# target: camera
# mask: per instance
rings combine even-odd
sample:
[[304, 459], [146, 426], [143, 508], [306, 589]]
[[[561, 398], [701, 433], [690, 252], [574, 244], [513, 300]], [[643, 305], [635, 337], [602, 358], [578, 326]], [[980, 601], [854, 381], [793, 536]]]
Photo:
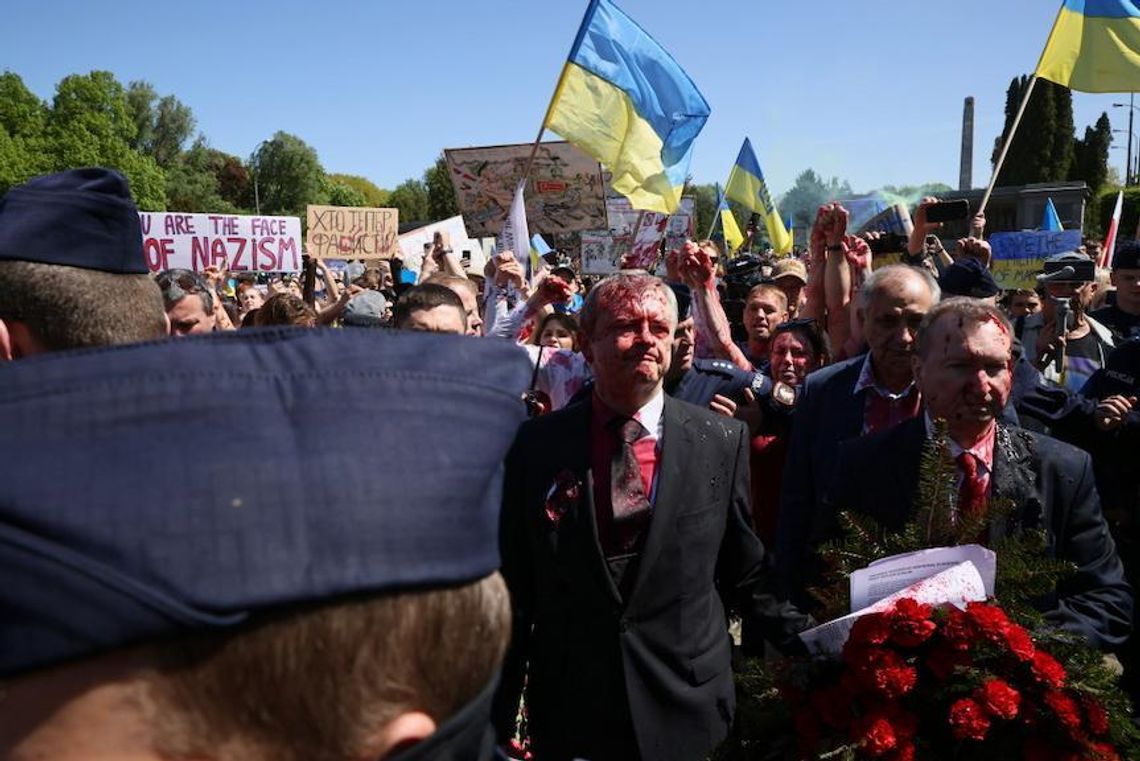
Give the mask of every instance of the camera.
[[877, 255], [906, 252], [908, 243], [908, 237], [904, 235], [896, 233], [885, 233], [875, 238], [870, 238], [867, 242], [870, 250], [872, 254]]

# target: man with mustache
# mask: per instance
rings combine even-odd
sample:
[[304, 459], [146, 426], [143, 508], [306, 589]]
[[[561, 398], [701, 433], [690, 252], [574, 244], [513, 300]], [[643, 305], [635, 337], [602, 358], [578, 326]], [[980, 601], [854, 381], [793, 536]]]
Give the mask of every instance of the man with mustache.
[[859, 294], [856, 314], [870, 351], [815, 372], [807, 378], [796, 404], [778, 521], [776, 555], [781, 582], [800, 606], [810, 603], [804, 590], [813, 582], [814, 548], [810, 542], [811, 528], [821, 507], [822, 489], [833, 471], [836, 451], [843, 441], [890, 427], [919, 414], [921, 395], [915, 381], [911, 362], [919, 323], [940, 298], [939, 286], [927, 271], [905, 265], [886, 265], [868, 276]]
[[841, 446], [835, 475], [814, 535], [819, 541], [835, 534], [835, 516], [840, 509], [866, 514], [889, 530], [899, 530], [912, 517], [923, 446], [937, 419], [946, 421], [949, 451], [956, 462], [958, 490], [954, 519], [983, 513], [999, 500], [1009, 500], [1014, 506], [1009, 519], [991, 522], [984, 543], [992, 546], [1010, 531], [1041, 528], [1049, 533], [1049, 554], [1076, 565], [1076, 572], [1060, 581], [1055, 593], [1039, 603], [1050, 622], [1084, 638], [1092, 646], [1107, 649], [1122, 646], [1131, 629], [1132, 594], [1102, 513], [1089, 454], [1049, 437], [1006, 426], [999, 420], [1012, 390], [1012, 327], [998, 307], [974, 298], [952, 298], [931, 309], [919, 329], [914, 368], [926, 413], [894, 427]]
[[[662, 387], [670, 369], [678, 314], [675, 293], [657, 278], [642, 274], [618, 274], [603, 281], [588, 294], [581, 312], [580, 345], [596, 381], [589, 397], [523, 425], [507, 458], [501, 536], [503, 572], [512, 596], [514, 632], [495, 709], [500, 741], [511, 738], [524, 681], [528, 730], [536, 759], [562, 759], [679, 761], [705, 757], [727, 734], [734, 712], [734, 693], [725, 608], [734, 604], [761, 636], [787, 652], [802, 648], [796, 636], [810, 620], [772, 594], [767, 554], [749, 524], [748, 434], [742, 423], [666, 396]], [[745, 639], [745, 649], [755, 651], [760, 643]]]

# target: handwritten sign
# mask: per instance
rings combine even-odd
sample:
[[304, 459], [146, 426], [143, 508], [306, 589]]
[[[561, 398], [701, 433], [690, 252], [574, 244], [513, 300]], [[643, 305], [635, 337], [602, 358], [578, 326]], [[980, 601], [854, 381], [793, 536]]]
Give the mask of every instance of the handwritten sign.
[[190, 269], [198, 273], [211, 266], [227, 269], [233, 272], [298, 272], [301, 268], [301, 227], [299, 218], [213, 214], [190, 214], [167, 212], [139, 212], [144, 252], [149, 269], [153, 272], [174, 268]]
[[663, 257], [658, 257], [663, 237], [666, 251], [679, 247], [694, 234], [695, 200], [690, 197], [682, 198], [678, 212], [669, 216], [653, 212], [643, 212], [632, 208], [628, 200], [624, 198], [608, 198], [606, 204], [610, 225], [608, 230], [582, 232], [581, 262], [582, 272], [586, 274], [610, 274], [618, 271], [623, 258], [629, 255], [630, 266], [651, 269], [657, 261], [659, 270], [663, 270]]
[[[525, 192], [526, 212], [530, 232], [544, 234], [603, 229], [607, 226], [604, 187], [600, 166], [596, 160], [566, 142], [546, 142], [539, 145]], [[492, 237], [499, 234], [519, 181], [525, 172], [532, 148], [531, 144], [445, 150], [446, 162], [467, 231], [472, 237]]]
[[1044, 259], [1053, 255], [1076, 250], [1081, 244], [1081, 230], [1064, 230], [1060, 231], [1034, 231], [1003, 233], [993, 233], [988, 239], [993, 255], [991, 270], [996, 282], [1002, 289], [1033, 289], [1036, 285], [1035, 276], [1042, 271]]
[[374, 208], [309, 205], [307, 209], [307, 252], [319, 258], [362, 259], [390, 259], [398, 250], [398, 208]]

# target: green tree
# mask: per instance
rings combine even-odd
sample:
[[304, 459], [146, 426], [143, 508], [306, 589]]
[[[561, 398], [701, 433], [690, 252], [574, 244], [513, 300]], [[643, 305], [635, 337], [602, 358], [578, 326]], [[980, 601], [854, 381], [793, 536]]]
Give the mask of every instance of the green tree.
[[792, 188], [777, 201], [777, 206], [785, 219], [791, 215], [796, 228], [810, 228], [814, 221], [818, 207], [824, 203], [852, 196], [853, 192], [849, 183], [833, 177], [826, 181], [812, 169], [808, 169], [798, 175]]
[[1111, 125], [1107, 113], [1102, 112], [1094, 127], [1086, 127], [1084, 137], [1074, 142], [1074, 159], [1068, 180], [1083, 180], [1095, 195], [1106, 186], [1109, 175], [1108, 158], [1112, 135]]
[[152, 156], [160, 167], [167, 168], [177, 159], [195, 130], [195, 120], [191, 110], [172, 95], [159, 98], [153, 87], [146, 81], [134, 81], [127, 87], [126, 96], [128, 111], [137, 131], [130, 145], [142, 154]]
[[390, 192], [380, 188], [364, 177], [346, 174], [329, 174], [329, 180], [346, 185], [362, 194], [365, 200], [364, 206], [376, 208], [383, 207], [387, 205]]
[[237, 213], [243, 210], [241, 206], [225, 196], [222, 192], [221, 174], [229, 161], [238, 161], [233, 157], [209, 147], [203, 139], [199, 139], [189, 150], [181, 154], [166, 171], [166, 192], [168, 209], [176, 211], [214, 213]]
[[4, 72], [0, 77], [0, 193], [37, 175], [50, 170], [51, 166], [43, 136], [48, 114], [47, 106], [37, 97], [28, 90], [19, 76], [11, 72]]
[[251, 162], [251, 169], [260, 203], [260, 209], [262, 214], [305, 216], [306, 205], [325, 201], [325, 175], [315, 150], [298, 137], [281, 131], [260, 145]]
[[[1074, 158], [1074, 133], [1071, 94], [1069, 90], [1046, 80], [1038, 80], [1028, 103], [1019, 128], [1012, 141], [998, 179], [998, 185], [1013, 186], [1033, 183], [1061, 181], [1069, 177]], [[991, 162], [995, 164], [1030, 80], [1026, 75], [1013, 78], [1007, 92], [1005, 124], [1001, 136], [996, 140]]]
[[444, 156], [440, 155], [434, 165], [424, 172], [423, 183], [425, 185], [428, 199], [427, 215], [430, 220], [437, 221], [449, 218], [459, 214], [459, 209], [454, 190]]
[[399, 209], [399, 217], [402, 224], [412, 222], [428, 222], [432, 221], [429, 211], [429, 199], [427, 187], [424, 182], [414, 179], [409, 179], [397, 186], [391, 193], [388, 199], [388, 206]]
[[326, 178], [325, 187], [325, 194], [329, 204], [334, 206], [357, 207], [367, 206], [367, 201], [364, 194], [351, 185], [341, 182]]
[[161, 210], [165, 208], [165, 178], [162, 170], [151, 157], [141, 155], [130, 146], [137, 133], [137, 128], [129, 114], [124, 89], [110, 72], [96, 71], [86, 75], [70, 75], [59, 82], [48, 117], [45, 134], [51, 171], [88, 166], [102, 166], [118, 170], [128, 179], [136, 201], [143, 210]]

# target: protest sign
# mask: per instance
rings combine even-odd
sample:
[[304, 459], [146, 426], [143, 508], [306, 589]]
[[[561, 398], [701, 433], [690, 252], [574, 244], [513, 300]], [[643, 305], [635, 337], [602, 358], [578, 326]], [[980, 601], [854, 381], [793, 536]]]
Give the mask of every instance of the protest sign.
[[1081, 244], [1082, 237], [1080, 229], [1057, 231], [1029, 231], [1006, 233], [993, 233], [988, 239], [993, 255], [991, 269], [994, 279], [1002, 289], [1031, 289], [1036, 287], [1035, 276], [1042, 271], [1044, 258], [1060, 253], [1076, 250]]
[[[628, 200], [624, 197], [607, 199], [606, 203], [610, 226], [608, 230], [582, 232], [581, 271], [585, 274], [611, 274], [619, 269], [622, 260], [628, 253], [637, 267], [652, 267], [664, 236], [666, 251], [679, 247], [694, 234], [695, 200], [690, 197], [682, 198], [678, 212], [670, 216], [633, 209]], [[664, 261], [658, 261], [659, 270]]]
[[149, 269], [153, 272], [174, 268], [182, 268], [200, 272], [207, 267], [214, 266], [236, 272], [298, 272], [301, 268], [301, 227], [299, 218], [218, 214], [191, 214], [168, 212], [139, 212], [143, 238], [143, 249]]
[[399, 251], [402, 256], [404, 267], [418, 273], [422, 263], [424, 244], [430, 244], [433, 240], [436, 232], [447, 234], [451, 242], [452, 249], [462, 258], [464, 251], [471, 251], [473, 265], [481, 269], [486, 256], [480, 241], [469, 238], [461, 216], [457, 216], [409, 231], [399, 236], [398, 241]]
[[913, 223], [907, 207], [903, 204], [895, 204], [888, 207], [868, 220], [858, 229], [858, 233], [869, 232], [879, 232], [909, 236], [913, 230]]
[[334, 206], [308, 205], [306, 247], [307, 253], [322, 259], [327, 257], [346, 259], [389, 259], [398, 249], [398, 209], [392, 208], [338, 207]]
[[[539, 146], [525, 191], [526, 214], [531, 232], [546, 233], [604, 229], [607, 225], [603, 182], [599, 163], [567, 142], [547, 142]], [[476, 237], [492, 237], [500, 233], [517, 186], [524, 174], [532, 148], [532, 144], [444, 150], [448, 171], [468, 233]]]

